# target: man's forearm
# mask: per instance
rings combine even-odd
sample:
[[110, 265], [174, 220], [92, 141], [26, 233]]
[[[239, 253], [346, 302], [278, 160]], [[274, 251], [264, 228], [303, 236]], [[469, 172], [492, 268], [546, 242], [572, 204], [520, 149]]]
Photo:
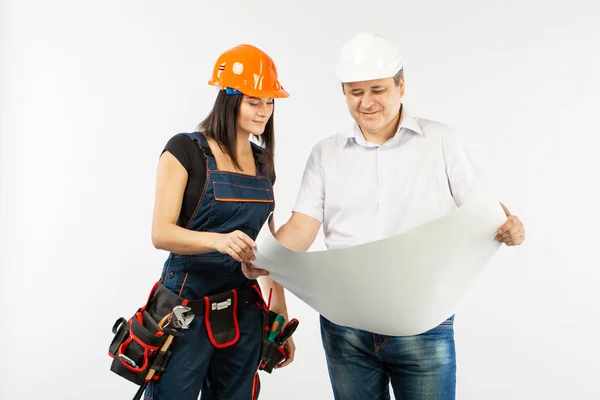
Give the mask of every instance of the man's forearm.
[[[284, 247], [297, 252], [304, 252], [308, 250], [315, 240], [320, 224], [316, 220], [312, 220], [309, 224], [303, 224], [296, 221], [294, 217], [293, 217], [275, 233], [275, 237]], [[310, 217], [302, 217], [306, 219]]]

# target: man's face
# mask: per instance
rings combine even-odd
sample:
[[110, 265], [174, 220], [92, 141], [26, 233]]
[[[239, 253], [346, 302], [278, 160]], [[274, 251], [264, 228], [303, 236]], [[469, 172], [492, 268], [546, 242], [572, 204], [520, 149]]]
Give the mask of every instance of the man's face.
[[402, 78], [398, 87], [394, 84], [394, 78], [388, 78], [366, 81], [346, 83], [344, 85], [345, 96], [349, 111], [352, 116], [364, 132], [372, 134], [376, 134], [387, 128], [396, 121], [399, 112], [404, 91], [404, 78]]

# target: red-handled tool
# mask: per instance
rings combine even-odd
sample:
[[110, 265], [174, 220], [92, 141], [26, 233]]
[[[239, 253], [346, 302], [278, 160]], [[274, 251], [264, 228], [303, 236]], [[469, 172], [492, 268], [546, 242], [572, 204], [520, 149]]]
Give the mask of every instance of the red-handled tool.
[[289, 321], [285, 327], [279, 333], [275, 339], [276, 344], [280, 346], [282, 346], [285, 341], [290, 337], [291, 337], [297, 328], [299, 324], [299, 321], [295, 318], [293, 318], [293, 319]]

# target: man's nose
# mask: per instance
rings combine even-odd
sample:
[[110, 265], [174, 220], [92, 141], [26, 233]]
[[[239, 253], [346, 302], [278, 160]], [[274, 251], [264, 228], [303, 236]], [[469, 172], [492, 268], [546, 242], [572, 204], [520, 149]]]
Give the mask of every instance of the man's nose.
[[369, 94], [364, 94], [361, 100], [361, 107], [367, 109], [373, 106], [374, 102], [373, 97]]

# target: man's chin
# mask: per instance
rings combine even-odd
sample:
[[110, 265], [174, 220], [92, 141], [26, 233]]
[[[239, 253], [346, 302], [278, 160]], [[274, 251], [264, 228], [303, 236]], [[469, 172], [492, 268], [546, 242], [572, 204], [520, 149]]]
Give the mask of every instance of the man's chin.
[[359, 123], [361, 127], [362, 128], [370, 132], [379, 131], [377, 130], [381, 129], [381, 124], [375, 123], [372, 122], [374, 121], [363, 121]]

